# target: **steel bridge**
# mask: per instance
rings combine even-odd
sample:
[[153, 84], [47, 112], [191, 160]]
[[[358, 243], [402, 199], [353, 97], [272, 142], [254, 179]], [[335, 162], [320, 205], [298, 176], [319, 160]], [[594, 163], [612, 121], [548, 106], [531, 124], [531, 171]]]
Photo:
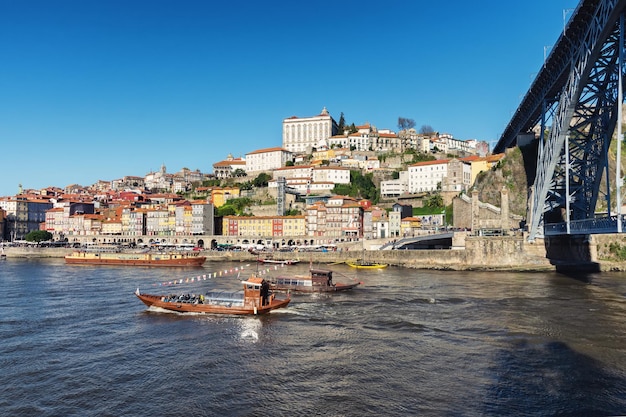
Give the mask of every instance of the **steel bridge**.
[[[624, 77], [624, 16], [626, 0], [582, 0], [574, 12], [498, 142], [493, 152], [501, 152], [512, 146], [528, 147], [536, 152], [536, 166], [526, 169], [530, 180], [529, 205], [527, 222], [529, 240], [550, 235], [586, 235], [598, 233], [620, 233], [626, 229], [621, 210], [622, 203], [621, 190], [623, 179], [621, 175], [620, 158], [616, 157], [616, 169], [609, 171], [609, 146], [613, 137], [622, 138], [622, 112]], [[599, 197], [606, 198], [607, 211], [601, 215], [595, 213]], [[617, 140], [617, 156], [621, 153], [621, 140]]]

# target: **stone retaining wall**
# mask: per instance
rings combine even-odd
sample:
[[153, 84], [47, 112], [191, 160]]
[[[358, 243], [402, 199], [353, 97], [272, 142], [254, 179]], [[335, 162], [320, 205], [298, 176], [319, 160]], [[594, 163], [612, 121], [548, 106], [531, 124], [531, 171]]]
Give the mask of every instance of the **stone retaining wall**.
[[[275, 252], [270, 255], [275, 259], [298, 259], [302, 262], [329, 263], [342, 263], [356, 260], [362, 257], [369, 261], [410, 268], [423, 269], [466, 270], [506, 270], [535, 271], [556, 270], [555, 265], [561, 265], [565, 262], [574, 265], [580, 265], [586, 262], [597, 264], [600, 271], [619, 271], [626, 270], [626, 262], [621, 262], [610, 259], [609, 247], [611, 243], [618, 243], [626, 247], [626, 235], [596, 235], [585, 241], [583, 248], [570, 241], [561, 243], [554, 239], [547, 243], [540, 239], [528, 243], [526, 236], [505, 236], [489, 237], [467, 236], [465, 240], [465, 248], [448, 250], [361, 250], [362, 244], [358, 243], [359, 249], [341, 250], [333, 252]], [[8, 258], [60, 258], [72, 252], [72, 249], [57, 248], [5, 247], [5, 252]], [[259, 256], [243, 251], [237, 252], [229, 251], [203, 251], [209, 261], [255, 262]], [[559, 257], [548, 258], [547, 252], [558, 253]]]
[[[484, 270], [545, 270], [551, 267], [550, 263], [540, 251], [530, 252], [525, 252], [526, 244], [522, 236], [514, 237], [466, 237], [466, 249], [449, 250], [341, 250], [330, 252], [275, 252], [270, 255], [275, 259], [291, 259], [296, 258], [303, 262], [311, 261], [318, 263], [343, 263], [347, 261], [353, 261], [363, 257], [368, 261], [410, 268], [425, 269], [465, 270], [469, 269]], [[42, 258], [61, 257], [73, 251], [70, 249], [52, 248], [9, 247], [4, 250], [9, 258], [18, 257], [27, 258], [44, 257]], [[204, 251], [203, 255], [207, 256], [208, 261], [235, 261], [248, 262], [257, 260], [257, 255], [242, 251]]]

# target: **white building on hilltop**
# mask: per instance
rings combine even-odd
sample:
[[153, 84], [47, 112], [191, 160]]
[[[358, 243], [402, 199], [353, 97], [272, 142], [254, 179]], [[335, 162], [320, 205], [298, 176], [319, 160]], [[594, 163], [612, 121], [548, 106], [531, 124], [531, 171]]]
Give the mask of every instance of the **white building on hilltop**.
[[325, 107], [319, 115], [311, 117], [301, 118], [294, 116], [283, 120], [283, 148], [294, 153], [310, 153], [312, 148], [316, 147], [321, 143], [326, 143], [329, 137], [337, 134], [338, 130], [338, 125], [330, 115]]
[[408, 182], [408, 193], [414, 193], [434, 191], [441, 187], [443, 179], [447, 176], [449, 159], [445, 159], [443, 160], [438, 160], [421, 162], [408, 166], [408, 173], [409, 177]]
[[286, 162], [293, 160], [292, 152], [279, 147], [272, 148], [267, 148], [254, 151], [246, 154], [245, 163], [246, 163], [245, 170], [249, 175], [259, 172], [266, 171], [271, 171], [285, 166]]

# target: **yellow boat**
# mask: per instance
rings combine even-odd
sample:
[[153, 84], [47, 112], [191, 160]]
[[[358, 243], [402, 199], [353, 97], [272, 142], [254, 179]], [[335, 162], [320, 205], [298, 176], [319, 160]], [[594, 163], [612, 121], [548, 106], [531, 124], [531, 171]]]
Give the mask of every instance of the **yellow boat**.
[[351, 267], [359, 269], [380, 269], [385, 268], [389, 265], [388, 264], [384, 264], [372, 262], [360, 261], [348, 261], [345, 263]]

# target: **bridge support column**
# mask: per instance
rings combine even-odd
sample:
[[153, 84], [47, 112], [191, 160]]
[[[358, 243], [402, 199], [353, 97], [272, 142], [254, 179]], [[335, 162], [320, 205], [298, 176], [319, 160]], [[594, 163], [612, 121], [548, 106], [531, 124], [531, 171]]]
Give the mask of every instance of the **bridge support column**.
[[558, 272], [596, 272], [601, 269], [597, 260], [597, 250], [594, 239], [589, 235], [560, 235], [558, 236], [546, 236], [544, 240], [546, 248], [546, 256], [555, 267]]

